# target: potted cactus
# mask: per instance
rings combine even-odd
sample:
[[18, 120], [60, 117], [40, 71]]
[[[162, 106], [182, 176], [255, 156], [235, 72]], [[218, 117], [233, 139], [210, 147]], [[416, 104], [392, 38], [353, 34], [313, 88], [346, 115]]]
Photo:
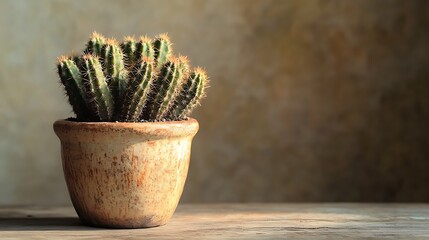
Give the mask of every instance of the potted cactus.
[[204, 90], [207, 85], [207, 76], [203, 69], [197, 68], [191, 70], [187, 58], [183, 56], [173, 57], [171, 43], [166, 34], [160, 35], [152, 40], [146, 37], [139, 38], [127, 37], [121, 44], [113, 39], [108, 39], [94, 32], [81, 55], [63, 56], [58, 58], [58, 73], [76, 117], [55, 121], [54, 130], [61, 142], [62, 163], [67, 185], [72, 202], [81, 221], [88, 225], [113, 228], [136, 228], [160, 226], [166, 223], [175, 211], [182, 193], [189, 165], [191, 142], [198, 129], [198, 122], [188, 116], [204, 95]]

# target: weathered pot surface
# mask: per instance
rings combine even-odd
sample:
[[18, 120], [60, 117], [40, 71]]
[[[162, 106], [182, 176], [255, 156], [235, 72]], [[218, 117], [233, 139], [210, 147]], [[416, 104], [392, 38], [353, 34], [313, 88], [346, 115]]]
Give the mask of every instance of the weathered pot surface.
[[88, 225], [113, 228], [136, 228], [160, 226], [166, 223], [172, 216], [177, 206], [182, 193], [188, 170], [190, 157], [191, 143], [194, 136], [198, 130], [198, 123], [194, 118], [185, 121], [142, 123], [77, 122], [66, 120], [59, 120], [54, 123], [54, 130], [61, 141], [62, 162], [66, 181], [72, 202], [81, 220]]

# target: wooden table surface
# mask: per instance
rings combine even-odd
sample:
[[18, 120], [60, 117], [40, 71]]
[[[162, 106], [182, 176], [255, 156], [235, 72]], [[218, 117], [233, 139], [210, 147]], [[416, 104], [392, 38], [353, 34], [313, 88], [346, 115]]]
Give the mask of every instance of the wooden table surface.
[[429, 239], [429, 204], [336, 204], [248, 204], [180, 205], [174, 216], [167, 225], [148, 229], [118, 230], [94, 228], [81, 225], [72, 207], [0, 207], [0, 239], [166, 239]]

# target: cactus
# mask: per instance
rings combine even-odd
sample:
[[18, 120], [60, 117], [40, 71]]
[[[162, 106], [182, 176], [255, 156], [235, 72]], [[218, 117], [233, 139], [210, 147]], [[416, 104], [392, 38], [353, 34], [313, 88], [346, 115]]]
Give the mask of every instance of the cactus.
[[189, 76], [184, 83], [178, 95], [167, 111], [167, 113], [164, 117], [167, 119], [183, 119], [199, 104], [199, 100], [204, 97], [204, 93], [205, 85], [207, 81], [207, 77], [204, 70], [200, 68], [196, 68]]
[[98, 32], [93, 32], [92, 36], [91, 37], [86, 46], [86, 49], [83, 51], [87, 54], [100, 55], [101, 53], [101, 51], [105, 43], [106, 39], [102, 35], [97, 33]]
[[136, 45], [136, 57], [139, 59], [147, 58], [153, 60], [155, 59], [155, 49], [153, 48], [151, 39], [145, 36], [143, 37], [141, 37], [139, 41]]
[[70, 58], [63, 56], [58, 59], [58, 63], [57, 65], [58, 69], [58, 73], [61, 81], [65, 88], [67, 94], [69, 98], [69, 101], [72, 106], [73, 110], [76, 114], [78, 119], [84, 120], [91, 114], [87, 107], [87, 101], [85, 93], [85, 88], [78, 68], [75, 62]]
[[119, 112], [123, 96], [127, 87], [127, 72], [125, 68], [124, 57], [123, 53], [121, 49], [116, 40], [112, 39], [108, 39], [102, 49], [100, 55], [103, 60], [103, 67], [107, 82], [109, 86], [114, 99], [115, 99], [115, 111], [114, 115], [115, 117], [121, 112]]
[[92, 55], [83, 55], [80, 61], [80, 69], [88, 100], [88, 105], [94, 114], [98, 121], [111, 121], [113, 113], [113, 99], [108, 86], [107, 85], [105, 77], [103, 73], [102, 67], [97, 57]]
[[159, 67], [163, 66], [169, 59], [172, 53], [172, 50], [171, 43], [168, 36], [165, 34], [160, 34], [153, 42], [154, 54], [154, 58], [156, 62]]
[[149, 95], [149, 100], [145, 106], [145, 110], [143, 113], [143, 118], [150, 119], [161, 120], [165, 113], [169, 105], [176, 90], [179, 85], [183, 75], [182, 76], [183, 71], [180, 69], [181, 64], [178, 59], [173, 59], [168, 62], [164, 64], [161, 68], [159, 76], [155, 79], [152, 84], [153, 88]]
[[76, 117], [76, 121], [117, 121], [130, 122], [170, 120], [182, 120], [186, 118], [204, 95], [204, 90], [207, 80], [206, 74], [200, 67], [191, 72], [187, 58], [183, 56], [173, 57], [171, 43], [167, 35], [161, 34], [153, 41], [146, 37], [142, 37], [137, 41], [132, 37], [127, 37], [120, 45], [113, 39], [106, 39], [101, 35], [94, 32], [87, 44], [82, 56], [62, 57], [58, 58], [58, 73]]
[[143, 107], [147, 100], [147, 96], [149, 92], [151, 83], [153, 78], [153, 72], [154, 68], [152, 59], [146, 58], [140, 62], [139, 67], [135, 67], [138, 69], [134, 78], [130, 83], [127, 90], [122, 107], [122, 113], [120, 119], [122, 121], [138, 121], [142, 111]]
[[142, 60], [145, 59], [152, 61], [154, 60], [154, 50], [152, 46], [152, 40], [146, 37], [141, 37], [139, 41], [138, 42], [134, 42], [134, 47], [132, 51], [130, 46], [128, 50], [124, 41], [124, 45], [123, 50], [124, 51], [126, 62], [128, 66], [127, 68], [132, 75], [131, 78], [132, 78], [136, 75], [139, 68]]
[[134, 38], [134, 37], [129, 36], [124, 39], [123, 44], [122, 42], [120, 46], [121, 48], [123, 53], [126, 66], [126, 68], [128, 71], [132, 71], [133, 68], [137, 61], [136, 50], [136, 42]]

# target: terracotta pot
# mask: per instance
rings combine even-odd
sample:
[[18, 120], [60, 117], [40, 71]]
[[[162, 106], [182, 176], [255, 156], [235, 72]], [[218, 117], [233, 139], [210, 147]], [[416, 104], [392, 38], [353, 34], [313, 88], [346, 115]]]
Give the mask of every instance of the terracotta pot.
[[62, 163], [66, 181], [72, 202], [79, 217], [86, 224], [96, 226], [114, 228], [138, 228], [159, 226], [165, 224], [172, 216], [177, 206], [182, 193], [188, 170], [190, 158], [191, 142], [199, 127], [198, 123], [194, 118], [186, 121], [147, 123], [137, 123], [77, 122], [65, 120], [59, 120], [54, 123], [54, 130], [61, 141]]

